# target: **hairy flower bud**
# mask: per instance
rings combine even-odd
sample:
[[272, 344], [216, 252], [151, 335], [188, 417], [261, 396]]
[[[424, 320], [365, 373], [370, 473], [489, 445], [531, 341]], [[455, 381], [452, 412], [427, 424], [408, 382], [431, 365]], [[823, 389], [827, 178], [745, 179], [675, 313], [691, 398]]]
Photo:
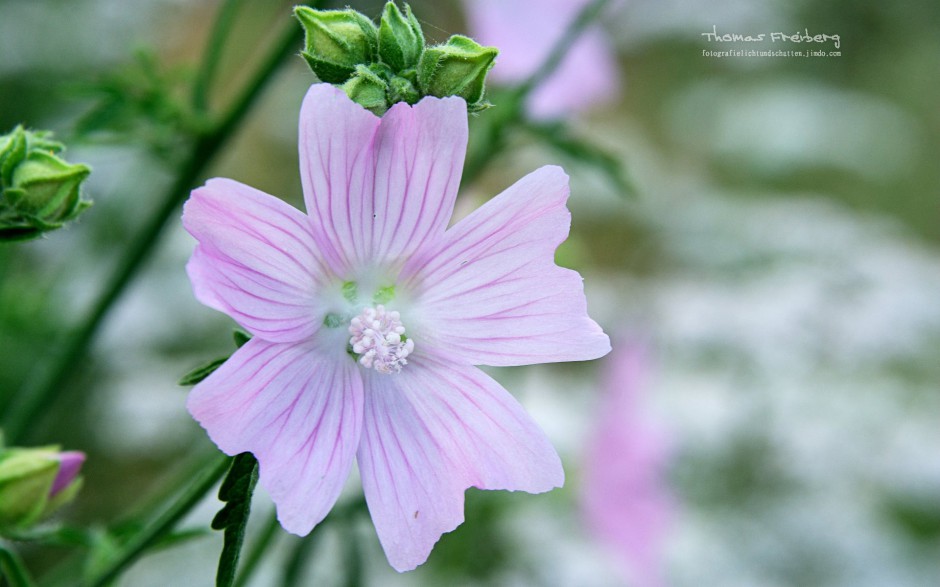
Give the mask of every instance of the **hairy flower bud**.
[[402, 13], [393, 1], [389, 1], [385, 6], [379, 26], [378, 45], [380, 58], [383, 62], [397, 72], [416, 67], [419, 59], [425, 47], [425, 41], [420, 24], [413, 14], [409, 6], [405, 3], [405, 14]]
[[393, 104], [399, 102], [405, 102], [412, 105], [418, 102], [421, 96], [414, 83], [406, 77], [396, 76], [392, 77], [388, 84], [389, 87], [387, 92], [389, 104]]
[[0, 449], [0, 534], [23, 530], [36, 523], [73, 499], [80, 488], [82, 480], [78, 475], [86, 456], [80, 452], [59, 452], [56, 447]]
[[354, 74], [342, 87], [350, 99], [377, 115], [381, 116], [388, 108], [387, 95], [388, 84], [372, 69], [359, 64], [356, 69]]
[[316, 10], [300, 5], [293, 10], [305, 31], [305, 50], [301, 53], [313, 71], [321, 81], [333, 84], [343, 84], [354, 74], [357, 65], [370, 63], [376, 59], [378, 48], [378, 32], [371, 20], [355, 10]]
[[63, 223], [74, 218], [92, 203], [80, 197], [80, 186], [90, 173], [90, 168], [81, 164], [70, 164], [56, 155], [65, 146], [50, 139], [50, 133], [27, 131], [18, 126], [12, 133], [0, 137], [0, 240], [18, 240], [36, 237], [43, 232], [61, 227]]
[[455, 34], [445, 44], [426, 48], [421, 57], [417, 70], [417, 80], [422, 94], [442, 97], [454, 95], [464, 98], [470, 111], [478, 111], [490, 106], [483, 100], [485, 89], [486, 75], [493, 65], [499, 50], [493, 47], [484, 47], [467, 37]]

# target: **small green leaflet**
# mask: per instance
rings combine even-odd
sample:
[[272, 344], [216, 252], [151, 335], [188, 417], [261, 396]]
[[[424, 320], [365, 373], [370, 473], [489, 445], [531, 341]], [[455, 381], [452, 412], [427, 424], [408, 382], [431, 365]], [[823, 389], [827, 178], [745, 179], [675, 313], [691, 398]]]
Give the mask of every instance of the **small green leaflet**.
[[[228, 360], [229, 356], [215, 359], [196, 368], [185, 375], [178, 381], [178, 385], [183, 386], [192, 386], [204, 380]], [[240, 348], [251, 339], [252, 336], [240, 330], [234, 330], [233, 336], [236, 346]]]
[[241, 549], [250, 512], [251, 499], [258, 477], [258, 462], [251, 453], [245, 452], [234, 457], [231, 467], [219, 490], [219, 499], [226, 503], [212, 520], [211, 527], [215, 530], [224, 531], [224, 544], [219, 560], [216, 582], [216, 587], [231, 587], [234, 583]]
[[183, 386], [190, 386], [195, 385], [205, 379], [221, 366], [229, 357], [224, 357], [213, 360], [196, 368], [185, 375], [178, 381], [178, 385]]

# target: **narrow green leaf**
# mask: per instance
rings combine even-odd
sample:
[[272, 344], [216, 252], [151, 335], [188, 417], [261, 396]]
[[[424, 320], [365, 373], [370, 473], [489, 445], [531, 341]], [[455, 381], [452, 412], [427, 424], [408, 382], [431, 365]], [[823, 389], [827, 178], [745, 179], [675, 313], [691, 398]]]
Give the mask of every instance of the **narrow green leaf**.
[[251, 499], [258, 477], [258, 462], [251, 453], [246, 452], [238, 455], [234, 458], [230, 469], [219, 490], [219, 499], [226, 503], [216, 515], [210, 526], [216, 530], [224, 531], [224, 544], [219, 560], [216, 582], [216, 587], [231, 587], [234, 583], [241, 549], [250, 512]]
[[[227, 361], [230, 356], [226, 356], [208, 362], [194, 369], [185, 375], [178, 381], [178, 385], [183, 386], [190, 386], [195, 385], [205, 379]], [[239, 349], [253, 337], [251, 335], [239, 329], [235, 329], [233, 333], [234, 342]]]
[[221, 366], [229, 357], [223, 357], [211, 361], [194, 369], [185, 375], [178, 381], [178, 385], [183, 386], [190, 386], [195, 385], [205, 379]]
[[233, 337], [236, 345], [239, 349], [250, 340], [252, 336], [246, 332], [237, 329], [233, 331]]

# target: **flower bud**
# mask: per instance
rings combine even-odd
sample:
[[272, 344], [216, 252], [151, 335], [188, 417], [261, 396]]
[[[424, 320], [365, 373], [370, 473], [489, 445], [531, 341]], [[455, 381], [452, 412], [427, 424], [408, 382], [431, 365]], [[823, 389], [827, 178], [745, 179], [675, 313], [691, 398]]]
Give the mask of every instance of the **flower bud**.
[[378, 73], [363, 65], [358, 65], [354, 74], [342, 87], [350, 99], [379, 116], [383, 114], [388, 108], [387, 95], [388, 85]]
[[421, 57], [417, 70], [417, 80], [422, 94], [440, 97], [455, 95], [464, 98], [470, 111], [480, 111], [489, 105], [483, 101], [486, 75], [495, 62], [498, 51], [495, 47], [484, 47], [467, 37], [455, 34], [445, 44], [426, 48]]
[[425, 42], [421, 26], [413, 14], [409, 6], [405, 3], [405, 14], [402, 13], [393, 1], [389, 1], [385, 6], [379, 26], [378, 41], [378, 49], [381, 60], [396, 72], [416, 67], [425, 46]]
[[298, 5], [293, 11], [304, 29], [306, 34], [305, 49], [302, 54], [313, 71], [321, 81], [334, 84], [343, 84], [353, 75], [357, 65], [371, 63], [376, 59], [378, 48], [377, 29], [371, 20], [355, 10], [317, 10]]
[[412, 105], [417, 103], [421, 96], [413, 82], [405, 77], [396, 75], [389, 80], [388, 85], [388, 103], [393, 104], [400, 102], [405, 102]]
[[33, 525], [73, 499], [80, 488], [82, 480], [78, 475], [86, 456], [80, 452], [59, 452], [55, 447], [26, 449], [22, 448], [0, 449], [0, 534], [23, 530]]
[[85, 165], [68, 163], [56, 155], [65, 147], [49, 138], [49, 133], [27, 131], [18, 126], [12, 133], [0, 137], [0, 241], [32, 238], [46, 231], [61, 227], [64, 222], [72, 219], [91, 204], [80, 197], [80, 186], [90, 173], [90, 169]]

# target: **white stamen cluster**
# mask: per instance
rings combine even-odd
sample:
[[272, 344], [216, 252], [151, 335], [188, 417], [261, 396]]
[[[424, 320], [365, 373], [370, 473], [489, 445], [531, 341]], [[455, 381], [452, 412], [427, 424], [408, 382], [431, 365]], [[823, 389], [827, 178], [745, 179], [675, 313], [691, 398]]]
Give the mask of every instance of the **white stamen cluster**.
[[383, 305], [378, 305], [374, 308], [368, 307], [350, 321], [349, 332], [351, 336], [349, 343], [352, 347], [353, 352], [359, 355], [359, 364], [385, 374], [398, 373], [407, 362], [406, 357], [411, 354], [414, 348], [414, 343], [412, 339], [402, 340], [405, 329], [401, 322], [399, 311], [387, 311]]

